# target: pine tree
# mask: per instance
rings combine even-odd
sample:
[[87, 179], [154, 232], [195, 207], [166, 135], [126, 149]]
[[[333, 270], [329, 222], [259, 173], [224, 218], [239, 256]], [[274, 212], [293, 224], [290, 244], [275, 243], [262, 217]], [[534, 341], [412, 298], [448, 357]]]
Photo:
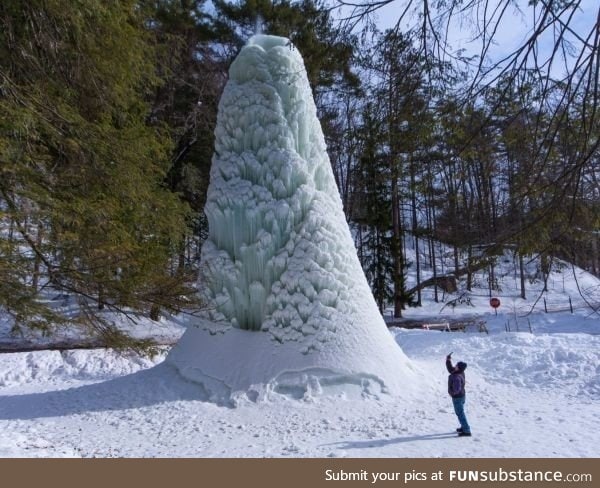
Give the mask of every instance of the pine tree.
[[[11, 312], [17, 323], [50, 327], [58, 321], [68, 321], [41, 303], [39, 291], [68, 294], [79, 299], [83, 321], [111, 340], [123, 339], [96, 309], [106, 309], [157, 314], [160, 308], [178, 309], [190, 291], [183, 276], [170, 273], [171, 257], [184, 231], [186, 210], [175, 195], [163, 186], [171, 143], [162, 127], [148, 127], [149, 105], [146, 101], [159, 82], [155, 70], [155, 50], [144, 24], [143, 9], [133, 0], [109, 2], [55, 0], [26, 2], [7, 0], [0, 5], [0, 202], [1, 217], [0, 260], [4, 284], [0, 292], [0, 305]], [[12, 234], [5, 238], [5, 228], [10, 227]]]
[[167, 187], [177, 193], [193, 212], [188, 216], [194, 233], [182, 241], [177, 266], [182, 269], [196, 266], [199, 259], [200, 248], [207, 229], [203, 212], [213, 151], [218, 102], [225, 82], [229, 58], [219, 53], [216, 47], [220, 41], [217, 36], [205, 0], [190, 0], [176, 1], [166, 0], [158, 2], [149, 2], [145, 14], [148, 18], [147, 25], [156, 45], [157, 71], [161, 79], [160, 85], [156, 86], [151, 102], [150, 124], [159, 127], [167, 127], [173, 143], [169, 153], [169, 164], [166, 177]]
[[363, 151], [354, 174], [353, 210], [349, 218], [358, 225], [359, 243], [361, 263], [379, 309], [381, 313], [394, 296], [393, 282], [394, 264], [391, 252], [392, 239], [391, 234], [392, 215], [389, 188], [390, 170], [383, 150], [385, 134], [382, 122], [376, 115], [377, 110], [373, 104], [367, 103], [364, 109], [359, 135], [364, 142]]

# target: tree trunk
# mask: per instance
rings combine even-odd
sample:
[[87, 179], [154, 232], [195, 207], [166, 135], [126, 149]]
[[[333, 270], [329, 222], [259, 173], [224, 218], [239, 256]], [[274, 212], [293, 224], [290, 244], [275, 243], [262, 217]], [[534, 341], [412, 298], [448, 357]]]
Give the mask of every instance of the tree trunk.
[[544, 287], [543, 288], [543, 292], [547, 292], [548, 290], [548, 281], [551, 265], [551, 261], [548, 256], [548, 255], [544, 253], [544, 254], [541, 255], [541, 269]]
[[592, 273], [596, 276], [600, 276], [600, 259], [598, 245], [598, 238], [596, 234], [592, 234], [591, 238], [592, 254], [592, 260], [591, 267]]
[[525, 278], [524, 262], [522, 253], [519, 252], [518, 255], [519, 263], [520, 285], [520, 295], [522, 299], [526, 299]]
[[151, 307], [150, 314], [149, 314], [151, 320], [156, 321], [160, 320], [160, 308], [158, 305], [154, 305]]
[[181, 241], [179, 247], [176, 273], [179, 274], [184, 272], [186, 259], [187, 237], [185, 233], [181, 237]]
[[97, 306], [98, 310], [103, 310], [105, 307], [105, 299], [104, 290], [102, 285], [98, 285], [98, 301]]
[[454, 265], [455, 271], [459, 269], [460, 265], [459, 253], [459, 249], [457, 245], [455, 245], [454, 248]]
[[434, 236], [436, 235], [435, 228], [435, 219], [433, 213], [433, 196], [430, 185], [429, 197], [430, 199], [426, 213], [427, 217], [427, 224], [429, 237], [428, 241], [429, 247], [430, 262], [433, 274], [434, 284], [434, 302], [439, 303], [437, 279], [437, 268], [435, 244]]
[[[35, 253], [33, 270], [32, 275], [32, 287], [35, 293], [39, 292], [38, 291], [39, 281], [40, 276], [41, 260], [39, 253]], [[41, 223], [38, 223], [37, 229], [36, 242], [37, 250], [41, 249], [42, 242], [43, 238], [43, 227]]]
[[417, 305], [421, 307], [422, 301], [420, 283], [421, 282], [420, 261], [419, 247], [418, 224], [416, 202], [416, 181], [414, 163], [412, 161], [410, 166], [411, 190], [412, 218], [412, 229], [415, 241], [416, 271], [416, 283], [418, 288], [417, 295]]
[[467, 257], [467, 282], [466, 286], [468, 291], [472, 291], [472, 283], [473, 273], [471, 268], [472, 264], [472, 246], [470, 245], [468, 246]]
[[357, 245], [358, 251], [358, 255], [361, 266], [364, 266], [364, 261], [363, 240], [363, 228], [362, 224], [358, 224], [358, 241]]
[[15, 229], [15, 222], [13, 218], [10, 218], [10, 220], [8, 232], [8, 244], [9, 242], [7, 254], [9, 262], [12, 260], [13, 254], [14, 231]]
[[435, 248], [435, 244], [432, 239], [431, 245], [432, 265], [433, 276], [434, 282], [434, 300], [437, 304], [439, 301], [438, 293], [437, 276], [437, 268], [436, 259]]
[[404, 265], [402, 253], [402, 244], [401, 225], [399, 203], [399, 194], [397, 177], [395, 170], [393, 173], [391, 189], [392, 193], [392, 255], [394, 262], [394, 317], [402, 317], [402, 310], [404, 306], [403, 299], [403, 291], [404, 286], [403, 279], [403, 269]]

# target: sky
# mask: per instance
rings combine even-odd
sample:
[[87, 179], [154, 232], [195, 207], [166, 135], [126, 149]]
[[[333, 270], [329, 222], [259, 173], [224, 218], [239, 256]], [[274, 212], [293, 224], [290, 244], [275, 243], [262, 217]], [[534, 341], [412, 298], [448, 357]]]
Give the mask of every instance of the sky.
[[[521, 46], [531, 33], [537, 13], [527, 0], [517, 0], [507, 9], [494, 37], [494, 43], [488, 53], [488, 60], [494, 62], [502, 59]], [[481, 23], [478, 19], [478, 11], [472, 8], [467, 15], [456, 16], [455, 21], [450, 24], [448, 31], [448, 40], [453, 52], [463, 48], [465, 55], [478, 55], [481, 50], [481, 39], [475, 39], [476, 33], [476, 24]], [[586, 37], [595, 25], [598, 15], [598, 0], [580, 0], [580, 6], [571, 19], [570, 24], [578, 35]], [[406, 0], [396, 0], [383, 7], [376, 12], [376, 21], [381, 29], [393, 27], [401, 15], [407, 4]], [[540, 38], [539, 46], [540, 59], [545, 59], [552, 52], [553, 40], [553, 32], [549, 31]], [[415, 16], [404, 19], [401, 25], [404, 29], [421, 22]], [[565, 70], [564, 63], [556, 63], [553, 67], [553, 75], [558, 75]], [[578, 53], [583, 45], [576, 40], [575, 36], [571, 35], [574, 51]], [[490, 7], [489, 12], [493, 12], [498, 5], [502, 4], [497, 0], [489, 0]], [[413, 2], [420, 10], [423, 3], [419, 0]], [[571, 12], [567, 12], [561, 18], [566, 21]], [[483, 12], [479, 12], [479, 19], [482, 19]]]

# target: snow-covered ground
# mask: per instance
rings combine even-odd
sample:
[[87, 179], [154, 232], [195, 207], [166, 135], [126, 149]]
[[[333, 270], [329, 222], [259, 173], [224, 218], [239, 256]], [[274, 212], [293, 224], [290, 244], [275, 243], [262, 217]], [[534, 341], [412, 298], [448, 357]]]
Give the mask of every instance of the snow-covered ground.
[[[402, 398], [354, 399], [332, 396], [310, 397], [300, 400], [278, 395], [259, 403], [243, 403], [234, 408], [207, 402], [199, 386], [183, 379], [175, 370], [163, 362], [164, 355], [151, 360], [100, 350], [82, 351], [43, 351], [0, 355], [0, 456], [5, 457], [129, 457], [306, 457], [599, 457], [597, 435], [600, 430], [600, 323], [598, 316], [589, 316], [589, 310], [570, 315], [567, 311], [554, 314], [535, 313], [530, 319], [535, 332], [505, 332], [502, 314], [488, 321], [490, 334], [391, 329], [393, 336], [424, 377], [419, 400], [406, 402]], [[457, 423], [447, 394], [444, 358], [452, 350], [454, 358], [467, 361], [468, 400], [466, 409], [474, 434], [473, 438], [457, 438], [454, 431]], [[550, 316], [559, 326], [560, 333], [551, 332]]]

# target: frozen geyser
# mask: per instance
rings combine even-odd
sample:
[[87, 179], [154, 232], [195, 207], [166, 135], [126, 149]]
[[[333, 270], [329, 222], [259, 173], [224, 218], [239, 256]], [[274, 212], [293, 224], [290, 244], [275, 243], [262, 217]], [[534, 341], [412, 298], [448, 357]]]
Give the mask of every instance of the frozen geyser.
[[272, 392], [301, 397], [329, 389], [338, 392], [350, 390], [368, 394], [399, 391], [399, 383], [406, 385], [412, 372], [409, 362], [390, 336], [379, 313], [358, 260], [333, 175], [302, 58], [288, 39], [258, 34], [251, 38], [230, 67], [230, 77], [220, 102], [214, 155], [205, 210], [209, 224], [209, 236], [202, 249], [203, 274], [200, 287], [208, 309], [196, 327], [190, 327], [167, 359], [187, 378], [200, 382], [214, 399], [249, 397], [253, 400]]

